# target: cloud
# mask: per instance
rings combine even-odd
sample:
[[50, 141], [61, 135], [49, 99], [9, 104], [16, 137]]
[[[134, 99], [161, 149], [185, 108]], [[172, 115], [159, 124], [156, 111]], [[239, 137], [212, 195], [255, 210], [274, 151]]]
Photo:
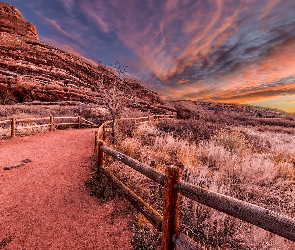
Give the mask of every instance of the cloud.
[[[99, 3], [99, 1], [94, 1], [94, 3], [87, 1], [83, 1], [80, 5], [83, 11], [85, 16], [89, 19], [91, 23], [95, 24], [100, 30], [101, 31], [105, 33], [109, 33], [110, 31], [107, 23], [103, 20], [102, 15], [98, 14], [100, 13], [102, 4]], [[107, 10], [107, 12], [111, 11], [112, 10]]]
[[177, 81], [176, 84], [182, 84], [187, 82], [189, 81], [185, 79], [181, 79]]
[[63, 0], [62, 3], [67, 11], [70, 12], [72, 12], [75, 2], [74, 0]]
[[46, 23], [50, 25], [58, 32], [62, 35], [71, 39], [75, 41], [76, 42], [81, 44], [82, 42], [71, 34], [67, 32], [58, 24], [56, 20], [52, 20], [46, 17], [39, 12], [36, 12]]
[[[61, 17], [46, 15], [46, 22], [64, 37], [69, 39], [71, 47], [75, 43], [80, 45], [74, 49], [89, 57], [119, 58], [131, 65], [131, 71], [141, 78], [145, 85], [157, 90], [164, 95], [190, 99], [240, 102], [263, 99], [279, 95], [286, 95], [294, 90], [293, 80], [295, 69], [295, 29], [295, 2], [280, 0], [249, 0], [245, 1], [223, 0], [168, 0], [164, 1], [152, 0], [147, 1], [95, 0], [76, 1], [72, 0], [64, 0], [61, 6], [66, 10], [67, 15]], [[60, 40], [61, 45], [66, 40]], [[92, 47], [93, 53], [89, 52]]]

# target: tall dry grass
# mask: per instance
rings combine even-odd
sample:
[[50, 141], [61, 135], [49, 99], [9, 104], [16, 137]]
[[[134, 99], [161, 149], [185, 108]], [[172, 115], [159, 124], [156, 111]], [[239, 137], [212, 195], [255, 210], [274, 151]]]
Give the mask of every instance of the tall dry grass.
[[[118, 129], [121, 133], [120, 143], [116, 145], [117, 149], [162, 172], [167, 165], [176, 165], [182, 169], [182, 180], [210, 190], [240, 199], [278, 212], [291, 217], [295, 218], [295, 134], [270, 131], [259, 131], [259, 127], [241, 126], [219, 128], [215, 127], [180, 127], [181, 134], [175, 128], [169, 129], [171, 121], [166, 121], [159, 124], [144, 124], [137, 126], [122, 126]], [[294, 249], [294, 243], [244, 222], [182, 197], [181, 208], [181, 230], [210, 249]], [[160, 213], [162, 208], [162, 189], [136, 172], [109, 158], [108, 167], [139, 194], [156, 208]]]

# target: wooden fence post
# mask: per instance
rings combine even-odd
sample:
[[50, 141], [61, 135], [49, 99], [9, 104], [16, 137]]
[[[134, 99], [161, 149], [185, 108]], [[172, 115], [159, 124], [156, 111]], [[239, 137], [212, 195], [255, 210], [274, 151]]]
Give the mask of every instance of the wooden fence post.
[[100, 150], [100, 147], [105, 145], [104, 141], [98, 140], [97, 143], [97, 176], [99, 176], [99, 169], [103, 167], [104, 165], [104, 152]]
[[54, 117], [52, 116], [50, 116], [50, 126], [49, 130], [52, 131], [53, 131], [53, 123]]
[[82, 128], [81, 127], [81, 118], [82, 117], [78, 116], [78, 129]]
[[99, 160], [98, 159], [98, 132], [96, 129], [95, 134], [95, 147], [94, 147], [95, 161]]
[[103, 125], [103, 129], [102, 140], [105, 140], [106, 138], [106, 130], [105, 125]]
[[166, 168], [165, 172], [164, 193], [163, 221], [162, 226], [162, 239], [161, 250], [169, 250], [176, 249], [172, 239], [174, 234], [178, 233], [179, 227], [179, 215], [180, 197], [180, 193], [174, 189], [174, 185], [180, 181], [180, 168], [173, 166], [171, 166]]
[[11, 120], [11, 137], [15, 137], [16, 122], [16, 120], [17, 119], [13, 118]]

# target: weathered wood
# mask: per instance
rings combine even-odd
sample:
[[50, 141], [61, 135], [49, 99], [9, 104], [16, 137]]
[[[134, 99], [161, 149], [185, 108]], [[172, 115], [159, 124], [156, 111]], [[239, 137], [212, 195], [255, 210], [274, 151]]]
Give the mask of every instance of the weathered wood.
[[78, 125], [78, 123], [55, 123], [55, 126], [65, 126], [74, 125]]
[[96, 162], [97, 160], [98, 146], [99, 135], [99, 131], [97, 131], [99, 130], [95, 131], [95, 141], [94, 152], [96, 157], [95, 158]]
[[105, 140], [106, 138], [106, 128], [105, 123], [102, 127], [102, 139]]
[[50, 124], [49, 131], [53, 131], [53, 127], [54, 117], [52, 116], [50, 116]]
[[82, 122], [83, 120], [84, 122], [96, 127], [100, 127], [98, 125], [90, 121], [85, 119], [82, 117], [80, 117]]
[[54, 119], [77, 119], [77, 117], [54, 117]]
[[158, 115], [150, 116], [150, 115], [145, 117], [129, 118], [121, 118], [119, 119], [120, 121], [131, 120], [142, 122], [150, 121], [152, 117], [155, 121], [156, 119], [165, 118], [173, 118], [177, 116], [173, 115]]
[[100, 140], [97, 140], [97, 172], [99, 172], [99, 169], [102, 168], [103, 168], [104, 164], [104, 153], [101, 149], [103, 145], [104, 147], [105, 142], [104, 144], [104, 141]]
[[164, 196], [163, 218], [162, 233], [162, 239], [161, 250], [169, 250], [176, 249], [172, 239], [173, 235], [178, 233], [179, 229], [179, 215], [180, 199], [180, 195], [178, 191], [174, 189], [174, 185], [180, 181], [180, 169], [177, 167], [171, 166], [166, 168], [165, 173]]
[[0, 124], [3, 124], [11, 122], [11, 120], [2, 120], [4, 121], [0, 121]]
[[117, 179], [114, 175], [104, 168], [100, 168], [101, 173], [105, 175], [108, 179], [111, 182], [119, 189], [122, 191], [125, 196], [139, 212], [141, 212], [147, 219], [157, 230], [161, 231], [162, 225], [162, 216], [148, 204], [145, 202], [138, 196], [129, 188], [125, 186], [122, 182]]
[[11, 169], [19, 167], [24, 165], [32, 161], [29, 159], [25, 159], [23, 160], [20, 162], [19, 162], [7, 167], [4, 167], [4, 170], [11, 170]]
[[201, 246], [201, 245], [194, 241], [189, 237], [181, 233], [177, 234], [176, 233], [173, 237], [173, 242], [174, 242], [177, 249], [180, 250], [202, 250], [206, 249]]
[[103, 128], [101, 125], [96, 132], [97, 132], [97, 138], [101, 140], [103, 140]]
[[15, 131], [16, 125], [16, 120], [17, 119], [13, 118], [11, 120], [11, 137], [15, 137], [15, 135], [16, 129]]
[[131, 118], [127, 117], [129, 118], [120, 118], [120, 121], [133, 120], [141, 120], [142, 118], [146, 118], [144, 117]]
[[81, 129], [81, 118], [82, 117], [78, 116], [78, 123], [77, 121], [78, 125], [78, 129]]
[[217, 193], [209, 191], [188, 183], [180, 182], [175, 185], [175, 189], [179, 191], [183, 195], [202, 204], [206, 205], [217, 210], [225, 213], [257, 226], [271, 232], [281, 236], [289, 240], [295, 241], [295, 220], [291, 218], [253, 204], [246, 202], [227, 196]]
[[41, 125], [35, 125], [31, 126], [21, 127], [16, 128], [16, 130], [28, 129], [42, 127], [50, 126], [50, 124], [45, 124]]
[[142, 174], [151, 179], [155, 182], [163, 186], [164, 184], [164, 175], [161, 173], [148, 166], [147, 166], [132, 158], [124, 154], [114, 150], [105, 146], [103, 146], [99, 148], [101, 149], [101, 150], [109, 155], [110, 155], [115, 158]]
[[42, 117], [40, 118], [25, 118], [17, 119], [17, 122], [27, 122], [36, 121], [47, 120], [51, 118], [49, 117]]

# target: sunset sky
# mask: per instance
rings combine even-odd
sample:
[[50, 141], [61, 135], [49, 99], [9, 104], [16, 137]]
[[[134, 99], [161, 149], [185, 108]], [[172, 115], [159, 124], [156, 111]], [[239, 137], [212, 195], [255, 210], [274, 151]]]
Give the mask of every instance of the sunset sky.
[[26, 20], [31, 22], [36, 26], [39, 39], [61, 49], [75, 53], [96, 63], [100, 61], [104, 64], [111, 65], [118, 61], [124, 65], [128, 65], [129, 76], [137, 79], [151, 89], [156, 91], [166, 98], [172, 98], [258, 105], [283, 109], [287, 111], [295, 112], [295, 0], [289, 0], [49, 0], [9, 0], [5, 1], [20, 10]]

